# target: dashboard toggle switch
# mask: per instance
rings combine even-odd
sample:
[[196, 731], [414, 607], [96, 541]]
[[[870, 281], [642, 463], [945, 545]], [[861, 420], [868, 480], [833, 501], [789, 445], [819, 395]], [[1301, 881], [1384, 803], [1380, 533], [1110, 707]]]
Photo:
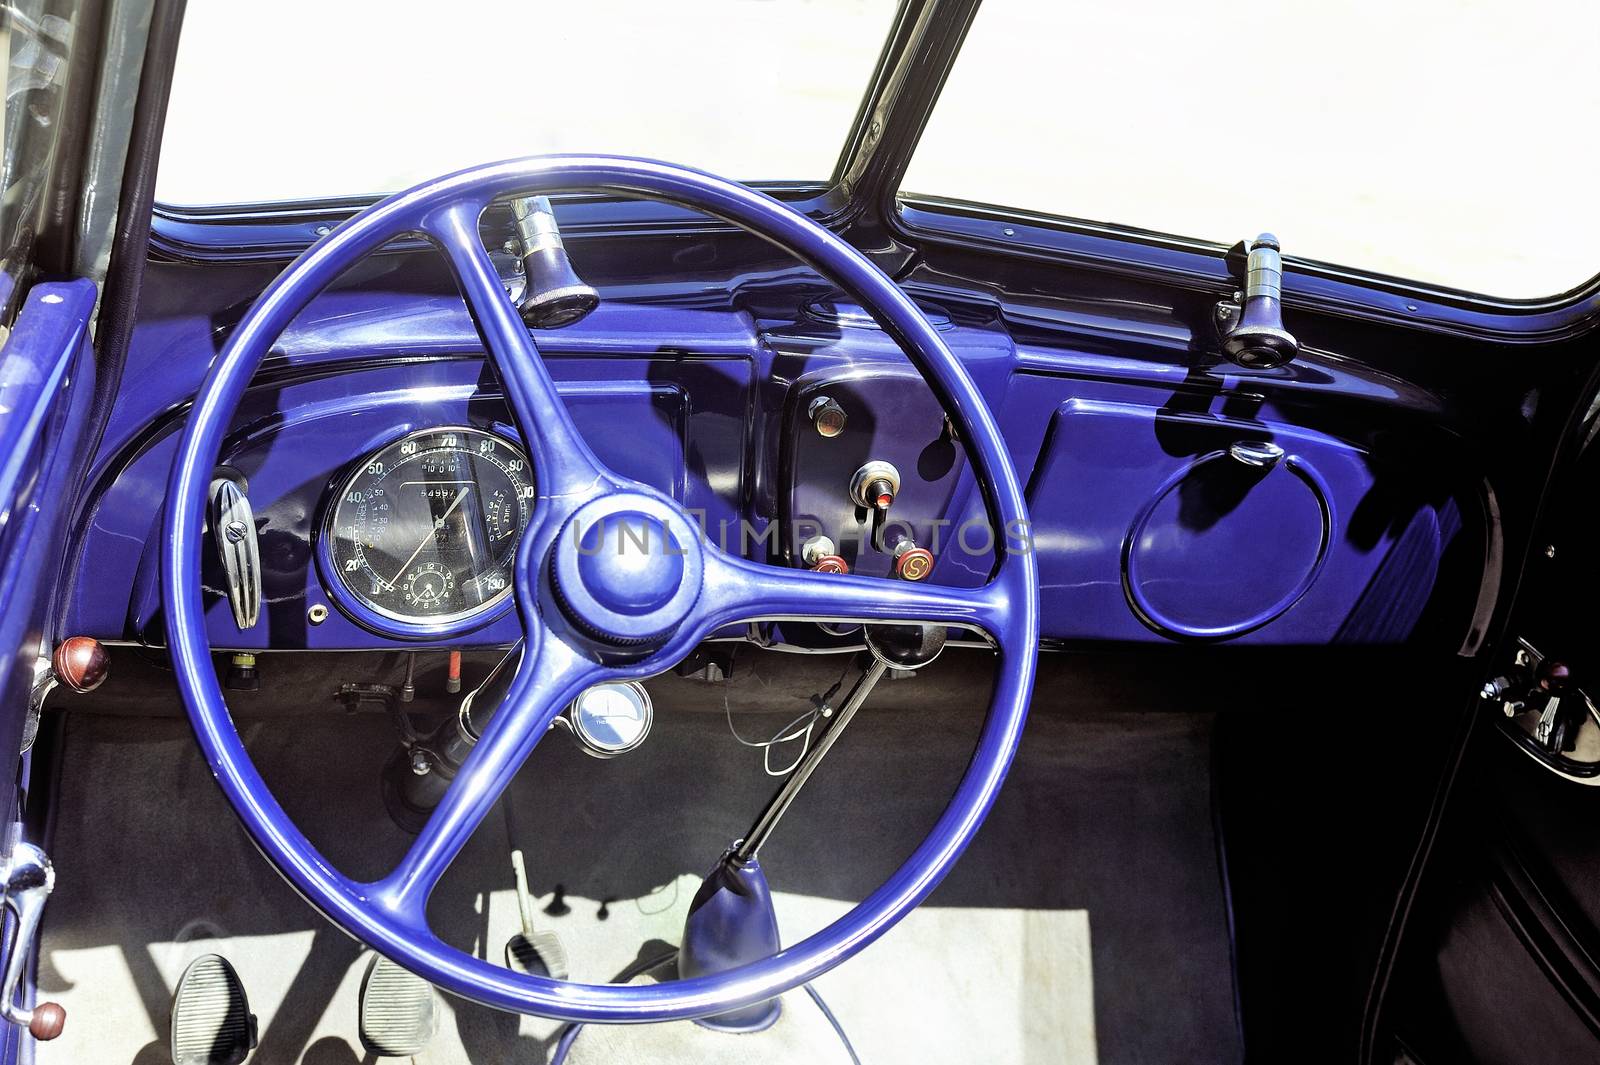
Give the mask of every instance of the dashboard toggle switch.
[[894, 573], [898, 579], [915, 582], [925, 579], [931, 572], [935, 561], [932, 552], [926, 548], [917, 546], [912, 540], [906, 539], [897, 546], [894, 553]]
[[900, 489], [901, 481], [900, 474], [892, 464], [881, 460], [873, 460], [860, 467], [853, 476], [850, 483], [850, 496], [857, 505], [876, 511], [887, 511], [892, 505]]
[[825, 438], [833, 438], [839, 436], [845, 429], [847, 422], [847, 415], [841, 405], [828, 396], [818, 396], [808, 405], [808, 413], [818, 434]]
[[836, 553], [836, 545], [829, 537], [820, 535], [809, 539], [801, 545], [801, 560], [806, 567], [816, 572], [845, 574], [849, 573], [849, 566], [845, 559]]

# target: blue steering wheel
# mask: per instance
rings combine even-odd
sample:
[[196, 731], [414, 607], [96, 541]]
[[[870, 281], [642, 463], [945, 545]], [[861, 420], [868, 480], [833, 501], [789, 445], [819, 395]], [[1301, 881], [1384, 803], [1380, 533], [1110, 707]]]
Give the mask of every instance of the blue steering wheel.
[[[229, 802], [260, 849], [302, 895], [345, 932], [447, 991], [501, 1009], [574, 1022], [652, 1022], [709, 1016], [769, 999], [836, 966], [876, 939], [927, 896], [956, 861], [990, 808], [1019, 743], [1035, 673], [1038, 635], [1038, 576], [1031, 552], [999, 532], [1028, 529], [1023, 493], [995, 421], [969, 376], [915, 304], [859, 252], [805, 216], [766, 195], [710, 174], [658, 162], [606, 156], [547, 156], [484, 165], [424, 183], [358, 213], [304, 253], [265, 291], [235, 329], [199, 391], [183, 432], [168, 485], [162, 579], [171, 656], [198, 742]], [[225, 434], [254, 370], [291, 319], [351, 265], [394, 239], [420, 233], [442, 248], [501, 377], [533, 464], [538, 497], [515, 560], [515, 591], [527, 645], [509, 691], [430, 819], [395, 870], [376, 882], [353, 882], [331, 866], [286, 815], [252, 764], [225, 704], [211, 661], [200, 589], [205, 497]], [[850, 912], [804, 941], [736, 969], [642, 987], [580, 984], [514, 972], [444, 943], [429, 929], [424, 912], [430, 892], [558, 714], [584, 689], [599, 682], [662, 673], [723, 625], [761, 619], [931, 623], [982, 630], [998, 647], [998, 674], [988, 715], [970, 764], [936, 826], [897, 871]], [[632, 195], [686, 205], [740, 226], [793, 254], [861, 302], [915, 362], [945, 403], [974, 468], [996, 531], [997, 568], [991, 582], [977, 589], [948, 588], [772, 567], [731, 555], [708, 543], [676, 501], [604, 467], [579, 434], [481, 242], [478, 219], [492, 201], [509, 196], [580, 190]]]

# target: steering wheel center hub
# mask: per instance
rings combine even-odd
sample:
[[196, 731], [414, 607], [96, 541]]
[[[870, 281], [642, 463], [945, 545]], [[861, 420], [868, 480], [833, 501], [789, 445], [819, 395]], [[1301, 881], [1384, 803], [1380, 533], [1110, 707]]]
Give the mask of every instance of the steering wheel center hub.
[[684, 547], [676, 543], [666, 525], [653, 516], [633, 509], [607, 516], [588, 528], [577, 529], [577, 572], [585, 590], [609, 609], [632, 616], [645, 616], [665, 606], [682, 584]]
[[685, 620], [698, 597], [703, 575], [703, 558], [697, 530], [676, 507], [652, 496], [626, 490], [590, 501], [573, 514], [556, 539], [551, 554], [551, 581], [565, 614], [592, 638], [618, 645], [651, 644], [668, 635]]

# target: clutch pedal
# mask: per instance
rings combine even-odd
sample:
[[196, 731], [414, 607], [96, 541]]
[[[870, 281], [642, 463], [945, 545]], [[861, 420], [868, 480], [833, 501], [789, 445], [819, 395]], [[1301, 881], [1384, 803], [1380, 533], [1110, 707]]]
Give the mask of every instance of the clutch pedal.
[[437, 1024], [437, 998], [433, 987], [427, 981], [380, 955], [374, 957], [363, 980], [360, 993], [359, 1034], [362, 1045], [368, 1053], [382, 1057], [410, 1057], [421, 1053], [434, 1035]]
[[187, 967], [178, 983], [171, 1015], [170, 1042], [173, 1065], [241, 1065], [257, 1044], [256, 1017], [250, 1013], [243, 985], [231, 964], [218, 954], [207, 954], [196, 959]]

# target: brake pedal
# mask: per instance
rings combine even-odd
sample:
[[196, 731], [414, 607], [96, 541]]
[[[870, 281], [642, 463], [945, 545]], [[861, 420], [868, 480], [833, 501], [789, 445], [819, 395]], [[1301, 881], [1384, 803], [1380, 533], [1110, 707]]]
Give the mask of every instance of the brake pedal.
[[374, 957], [363, 980], [360, 993], [359, 1034], [362, 1045], [368, 1053], [382, 1057], [410, 1057], [421, 1053], [434, 1035], [437, 1024], [437, 998], [433, 987], [425, 980], [378, 954]]
[[241, 1065], [258, 1043], [256, 1017], [250, 1013], [244, 987], [232, 965], [218, 954], [207, 954], [196, 959], [187, 967], [177, 985], [171, 1014], [170, 1043], [173, 1065]]

